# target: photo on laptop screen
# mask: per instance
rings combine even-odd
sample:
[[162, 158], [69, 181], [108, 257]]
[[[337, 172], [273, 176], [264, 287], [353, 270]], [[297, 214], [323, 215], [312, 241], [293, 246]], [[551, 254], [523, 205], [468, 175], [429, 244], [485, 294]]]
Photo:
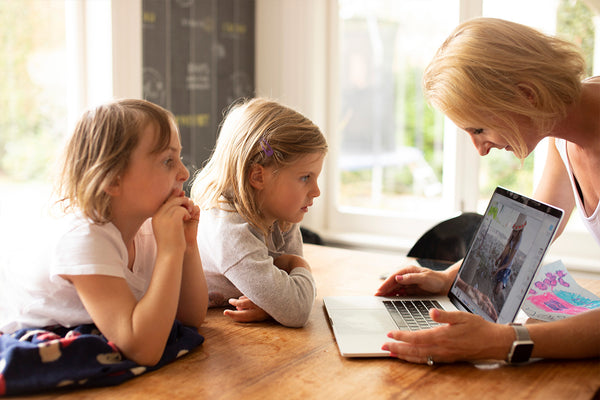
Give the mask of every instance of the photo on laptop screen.
[[562, 215], [562, 211], [502, 188], [497, 188], [496, 192], [488, 206], [481, 224], [457, 277], [450, 292], [467, 310], [482, 316], [490, 321], [504, 323], [511, 322], [516, 314], [535, 274], [541, 260], [552, 239]]

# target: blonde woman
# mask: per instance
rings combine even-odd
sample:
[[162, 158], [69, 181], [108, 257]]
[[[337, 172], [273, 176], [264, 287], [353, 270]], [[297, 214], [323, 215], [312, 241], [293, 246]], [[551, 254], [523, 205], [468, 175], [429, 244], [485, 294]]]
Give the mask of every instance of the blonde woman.
[[233, 105], [223, 123], [211, 158], [194, 180], [191, 196], [202, 209], [198, 234], [198, 242], [209, 289], [210, 307], [220, 307], [230, 305], [236, 309], [225, 309], [224, 314], [239, 322], [261, 321], [271, 318], [285, 326], [298, 327], [305, 325], [312, 309], [316, 293], [315, 283], [309, 265], [302, 256], [302, 239], [298, 225], [320, 192], [317, 182], [327, 150], [327, 143], [319, 128], [299, 113], [274, 101], [258, 98]]
[[[485, 156], [493, 148], [511, 151], [521, 160], [529, 155], [543, 138], [549, 138], [550, 143], [544, 173], [534, 195], [539, 200], [563, 209], [565, 214], [559, 235], [576, 205], [591, 234], [600, 241], [600, 77], [584, 78], [585, 62], [578, 48], [569, 42], [543, 34], [527, 26], [499, 19], [479, 18], [462, 23], [444, 42], [425, 71], [423, 81], [425, 94], [430, 103], [441, 111], [470, 136], [480, 155]], [[411, 362], [426, 363], [486, 359], [512, 359], [516, 333], [511, 326], [493, 324], [469, 313], [429, 310], [433, 319], [446, 325], [431, 330], [419, 332], [390, 332], [389, 337], [396, 340], [383, 345], [392, 355]], [[561, 358], [600, 357], [600, 310], [594, 310], [566, 319], [550, 323], [527, 325], [528, 333], [533, 343], [533, 351], [524, 357]], [[427, 293], [447, 293], [456, 275], [460, 262], [445, 271], [437, 272], [412, 266], [401, 270], [389, 278], [378, 290], [377, 295]]]

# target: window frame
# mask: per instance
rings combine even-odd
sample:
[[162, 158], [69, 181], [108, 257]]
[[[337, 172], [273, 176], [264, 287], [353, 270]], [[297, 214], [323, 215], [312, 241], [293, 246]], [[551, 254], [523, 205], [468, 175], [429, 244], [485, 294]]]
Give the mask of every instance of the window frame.
[[[329, 157], [328, 168], [328, 185], [325, 190], [328, 194], [326, 209], [326, 222], [320, 226], [329, 242], [340, 245], [364, 247], [366, 245], [386, 250], [394, 250], [407, 251], [422, 233], [437, 222], [457, 215], [464, 211], [471, 211], [477, 209], [479, 156], [467, 136], [458, 131], [446, 117], [445, 123], [443, 168], [444, 172], [442, 205], [443, 209], [434, 210], [426, 215], [416, 216], [409, 210], [400, 210], [394, 213], [387, 211], [362, 210], [338, 207], [335, 197], [340, 185], [335, 178], [339, 175], [336, 162], [337, 152], [332, 152]], [[337, 110], [339, 106], [338, 96], [339, 90], [336, 77], [339, 64], [336, 50], [338, 46], [338, 7], [337, 0], [330, 0], [328, 17], [330, 50], [328, 64], [329, 85], [328, 89], [329, 99], [328, 103], [333, 105], [333, 110]], [[460, 0], [459, 22], [482, 14], [482, 0]], [[336, 111], [328, 113], [328, 123], [329, 141], [335, 143], [337, 138], [330, 133], [338, 132], [335, 119]]]
[[[338, 24], [337, 0], [256, 0], [256, 95], [274, 98], [302, 112], [322, 128], [330, 144], [330, 148], [325, 167], [319, 181], [322, 193], [303, 221], [303, 225], [316, 231], [330, 244], [342, 246], [375, 249], [405, 253], [422, 233], [441, 219], [456, 215], [461, 210], [475, 210], [477, 206], [479, 156], [465, 134], [456, 130], [448, 123], [444, 146], [457, 154], [452, 158], [449, 150], [445, 152], [444, 169], [446, 176], [444, 201], [449, 207], [443, 215], [397, 217], [395, 220], [376, 212], [359, 216], [333, 211], [336, 180], [336, 134], [337, 86], [336, 73], [339, 61], [335, 57]], [[126, 2], [112, 0], [112, 88], [115, 97], [141, 97], [141, 0]], [[577, 270], [600, 274], [600, 247], [588, 232], [569, 228], [552, 246], [549, 258], [562, 258], [566, 265], [574, 266]], [[464, 20], [482, 14], [482, 0], [460, 0], [460, 19]]]
[[[338, 88], [336, 76], [339, 62], [336, 56], [338, 28], [337, 0], [322, 2], [318, 0], [289, 0], [281, 3], [276, 0], [257, 0], [257, 94], [274, 97], [303, 112], [323, 128], [330, 144], [336, 143], [337, 128], [335, 118], [339, 104], [337, 98]], [[406, 252], [422, 233], [439, 221], [456, 215], [462, 211], [477, 211], [479, 156], [467, 135], [455, 129], [451, 123], [447, 123], [444, 141], [444, 203], [446, 208], [441, 212], [420, 216], [402, 214], [392, 217], [381, 212], [369, 211], [360, 213], [337, 210], [335, 198], [337, 192], [336, 147], [331, 145], [325, 169], [320, 179], [322, 194], [304, 220], [303, 225], [319, 232], [328, 244], [347, 247], [399, 252]], [[562, 259], [569, 267], [582, 273], [600, 273], [600, 248], [588, 231], [570, 225], [550, 249], [547, 260]], [[461, 0], [459, 16], [461, 21], [483, 14], [482, 0]], [[281, 38], [269, 43], [262, 42], [267, 38], [282, 34], [259, 19], [277, 16], [279, 28], [285, 27], [285, 47]], [[289, 65], [312, 65], [299, 76], [289, 73], [284, 66]], [[538, 177], [543, 164], [540, 148], [534, 172]], [[315, 86], [318, 82], [326, 82], [325, 92]], [[293, 48], [294, 52], [287, 51], [280, 53], [281, 47]], [[319, 33], [326, 34], [325, 47]], [[285, 54], [285, 59], [277, 58], [277, 54]], [[269, 68], [271, 72], [268, 77], [264, 75]], [[298, 85], [302, 86], [302, 90], [296, 91]], [[302, 82], [314, 82], [303, 86]], [[307, 38], [306, 31], [312, 32]]]

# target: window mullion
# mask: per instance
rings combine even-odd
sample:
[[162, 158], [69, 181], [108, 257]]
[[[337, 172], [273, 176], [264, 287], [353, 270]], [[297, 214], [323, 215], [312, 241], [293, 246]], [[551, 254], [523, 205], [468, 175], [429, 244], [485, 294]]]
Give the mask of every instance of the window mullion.
[[459, 22], [463, 22], [472, 18], [482, 16], [483, 12], [483, 0], [460, 0], [459, 7], [460, 7], [459, 16]]

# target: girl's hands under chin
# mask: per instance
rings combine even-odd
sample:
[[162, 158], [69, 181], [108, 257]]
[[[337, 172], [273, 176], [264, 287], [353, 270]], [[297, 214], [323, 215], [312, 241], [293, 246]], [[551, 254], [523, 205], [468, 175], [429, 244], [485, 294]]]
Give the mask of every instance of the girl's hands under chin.
[[158, 246], [170, 251], [174, 250], [183, 252], [192, 240], [195, 244], [199, 215], [199, 209], [189, 198], [185, 197], [183, 191], [178, 191], [174, 190], [169, 197], [152, 218], [152, 224], [156, 240]]
[[186, 241], [187, 248], [197, 246], [197, 231], [199, 222], [200, 214], [200, 209], [190, 198], [184, 197], [184, 192], [182, 191], [180, 196], [184, 199], [184, 203], [182, 205], [188, 211], [189, 215], [188, 217], [184, 219], [184, 233]]

